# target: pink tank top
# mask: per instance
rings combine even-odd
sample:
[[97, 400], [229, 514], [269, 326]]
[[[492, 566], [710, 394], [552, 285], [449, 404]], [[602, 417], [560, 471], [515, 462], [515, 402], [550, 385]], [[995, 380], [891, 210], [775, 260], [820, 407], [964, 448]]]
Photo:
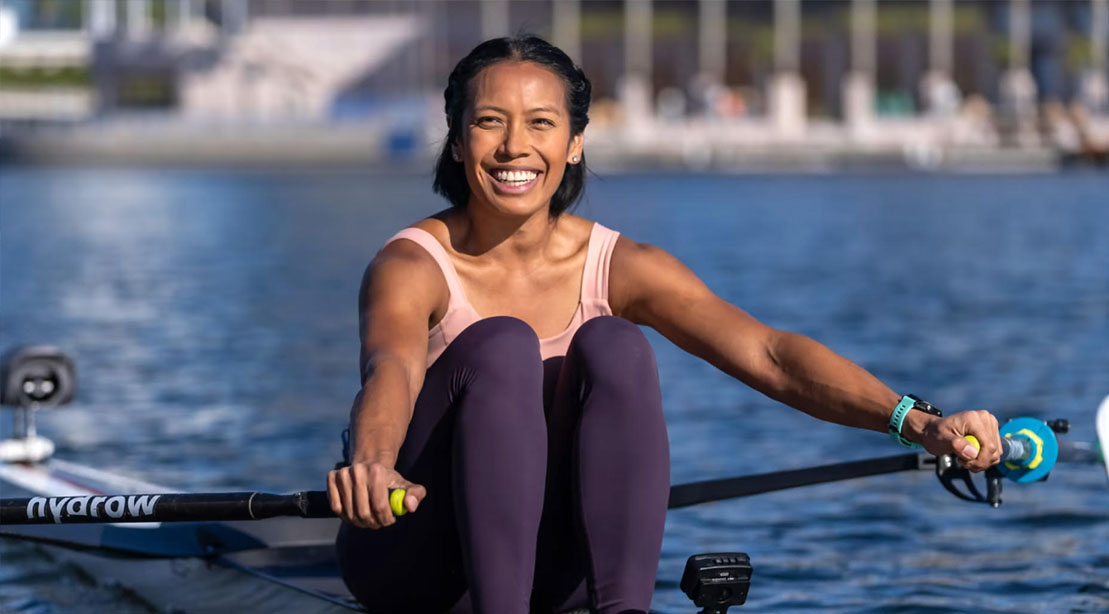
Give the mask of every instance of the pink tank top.
[[[610, 261], [619, 233], [594, 222], [591, 232], [581, 286], [580, 301], [568, 327], [557, 335], [539, 340], [542, 359], [566, 354], [572, 336], [584, 322], [594, 317], [613, 314], [608, 302], [608, 282]], [[476, 311], [466, 297], [459, 278], [446, 250], [433, 235], [419, 228], [406, 228], [389, 239], [385, 245], [400, 239], [407, 239], [421, 246], [434, 258], [442, 272], [447, 283], [450, 296], [447, 312], [437, 324], [429, 330], [428, 358], [427, 365], [431, 365], [463, 330], [483, 318]]]

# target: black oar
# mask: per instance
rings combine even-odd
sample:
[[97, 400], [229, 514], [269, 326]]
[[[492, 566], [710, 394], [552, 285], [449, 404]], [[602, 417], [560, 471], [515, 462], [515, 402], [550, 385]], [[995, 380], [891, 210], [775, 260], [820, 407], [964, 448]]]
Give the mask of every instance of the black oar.
[[[0, 499], [0, 525], [65, 523], [102, 523], [254, 520], [282, 516], [317, 518], [333, 516], [324, 491], [306, 491], [284, 495], [250, 492], [51, 497]], [[922, 453], [855, 461], [810, 468], [675, 485], [671, 487], [669, 509], [803, 486], [894, 472], [924, 468], [926, 464], [935, 465], [935, 457]]]
[[[283, 516], [310, 518], [333, 517], [325, 491], [305, 491], [284, 495], [254, 492], [179, 494], [144, 494], [0, 499], [0, 525], [150, 522], [183, 522], [254, 520]], [[676, 485], [671, 487], [669, 509], [805, 486], [898, 472], [920, 470], [946, 466], [948, 471], [957, 471], [949, 458], [945, 463], [926, 453], [914, 453], [825, 465], [816, 467]], [[1058, 444], [1058, 462], [1098, 462], [1097, 452], [1087, 444]], [[1029, 452], [1019, 440], [1005, 438], [1003, 460], [1018, 461]], [[959, 495], [974, 501], [996, 502], [976, 493], [971, 485], [973, 496]]]
[[[255, 492], [149, 494], [15, 498], [0, 499], [0, 525], [156, 522], [188, 522], [254, 520], [283, 516], [318, 518], [334, 516], [324, 491], [304, 491], [285, 495]], [[917, 470], [936, 463], [934, 457], [921, 453], [856, 461], [802, 469], [675, 485], [671, 487], [669, 509], [803, 486], [908, 470]]]

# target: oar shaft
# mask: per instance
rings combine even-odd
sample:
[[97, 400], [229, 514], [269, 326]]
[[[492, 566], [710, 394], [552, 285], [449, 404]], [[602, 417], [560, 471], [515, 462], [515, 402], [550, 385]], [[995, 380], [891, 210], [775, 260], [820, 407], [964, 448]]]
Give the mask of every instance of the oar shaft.
[[707, 502], [746, 496], [811, 485], [904, 471], [911, 471], [934, 467], [934, 457], [923, 452], [832, 464], [809, 468], [676, 485], [671, 488], [669, 509], [685, 507]]
[[[681, 508], [703, 503], [766, 493], [799, 487], [891, 473], [936, 468], [935, 457], [925, 453], [907, 454], [825, 465], [809, 468], [691, 483], [672, 486], [669, 502], [669, 509]], [[1060, 442], [1058, 462], [1079, 463], [1098, 463], [1097, 452], [1089, 444]], [[1028, 445], [1020, 438], [1002, 438], [1002, 462], [1018, 462], [1029, 454]]]
[[13, 524], [163, 522], [254, 520], [280, 516], [298, 516], [308, 518], [335, 516], [330, 509], [325, 491], [308, 491], [284, 495], [254, 492], [173, 494], [147, 494], [21, 498], [0, 500], [0, 524]]

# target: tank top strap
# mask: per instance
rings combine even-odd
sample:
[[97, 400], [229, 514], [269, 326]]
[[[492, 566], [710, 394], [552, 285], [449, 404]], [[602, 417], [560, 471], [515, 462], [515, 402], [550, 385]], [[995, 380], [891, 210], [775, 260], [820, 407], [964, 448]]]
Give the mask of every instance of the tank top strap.
[[422, 229], [414, 227], [410, 227], [402, 230], [391, 237], [383, 245], [387, 245], [397, 240], [406, 239], [418, 244], [433, 257], [441, 270], [449, 289], [449, 303], [451, 307], [467, 303], [460, 279], [444, 247], [432, 234]]
[[609, 273], [611, 257], [619, 236], [619, 232], [607, 228], [598, 223], [594, 223], [591, 233], [585, 267], [582, 279], [582, 303], [588, 305], [598, 301], [606, 306], [608, 302], [609, 280]]

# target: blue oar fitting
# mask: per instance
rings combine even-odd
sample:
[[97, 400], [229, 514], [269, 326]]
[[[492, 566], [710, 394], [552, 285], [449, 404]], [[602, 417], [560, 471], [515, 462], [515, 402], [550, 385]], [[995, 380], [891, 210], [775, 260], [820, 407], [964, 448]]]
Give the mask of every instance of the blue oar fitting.
[[1045, 479], [1058, 460], [1059, 446], [1056, 436], [1049, 424], [1039, 419], [1023, 417], [1011, 420], [1003, 425], [1000, 430], [1001, 437], [1012, 440], [1010, 448], [1013, 452], [1010, 458], [1003, 458], [997, 468], [1006, 478], [1021, 483], [1036, 481]]

